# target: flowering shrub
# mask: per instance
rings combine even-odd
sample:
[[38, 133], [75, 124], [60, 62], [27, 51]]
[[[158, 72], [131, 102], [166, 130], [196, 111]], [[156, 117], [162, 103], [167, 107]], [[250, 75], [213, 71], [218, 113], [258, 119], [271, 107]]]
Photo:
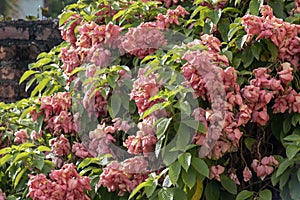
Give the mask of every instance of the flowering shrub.
[[233, 1], [182, 1], [175, 0], [161, 1], [89, 1], [79, 0], [76, 4], [68, 5], [60, 16], [59, 25], [64, 42], [47, 53], [41, 53], [20, 79], [20, 83], [27, 81], [26, 88], [31, 90], [31, 97], [12, 104], [0, 103], [0, 199], [192, 199], [227, 199], [299, 199], [300, 173], [299, 164], [300, 152], [300, 78], [299, 73], [300, 35], [299, 1], [263, 1], [259, 0]]

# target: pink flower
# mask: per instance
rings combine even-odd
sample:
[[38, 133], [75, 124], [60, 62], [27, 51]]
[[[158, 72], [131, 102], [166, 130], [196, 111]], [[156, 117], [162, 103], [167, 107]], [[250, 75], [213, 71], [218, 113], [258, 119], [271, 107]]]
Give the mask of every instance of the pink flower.
[[220, 182], [221, 181], [220, 178], [220, 174], [222, 174], [224, 172], [225, 168], [223, 166], [219, 165], [215, 166], [211, 166], [210, 170], [209, 179], [215, 179]]
[[142, 157], [135, 157], [133, 158], [127, 159], [121, 163], [119, 163], [116, 161], [111, 162], [111, 163], [104, 168], [99, 180], [98, 187], [102, 186], [107, 187], [108, 191], [110, 192], [119, 191], [118, 194], [119, 196], [123, 196], [125, 192], [130, 192], [148, 177], [149, 172], [147, 170], [148, 162]]
[[15, 139], [14, 137], [14, 142], [20, 144], [24, 143], [28, 141], [29, 137], [26, 131], [27, 130], [22, 130], [18, 131], [14, 133]]
[[259, 98], [260, 90], [260, 88], [253, 85], [249, 85], [245, 86], [242, 90], [241, 89], [242, 95], [249, 103], [254, 103], [254, 104], [258, 102]]
[[0, 188], [0, 200], [6, 200], [6, 195]]
[[88, 151], [83, 144], [76, 142], [72, 145], [72, 151], [75, 155], [76, 156], [80, 158], [84, 159], [88, 157], [91, 157], [90, 153]]
[[243, 177], [245, 182], [248, 182], [252, 177], [252, 173], [248, 167], [246, 166], [243, 171]]
[[279, 77], [281, 82], [285, 84], [287, 84], [293, 80], [293, 76], [292, 71], [293, 69], [291, 68], [291, 64], [286, 62], [281, 64], [282, 70], [278, 72]]
[[256, 122], [261, 126], [267, 125], [266, 124], [269, 120], [269, 116], [265, 107], [262, 111], [255, 111], [254, 109], [252, 116], [252, 121], [254, 122]]
[[268, 156], [270, 157], [265, 157], [260, 161], [259, 161], [256, 159], [253, 160], [251, 165], [252, 169], [256, 172], [257, 176], [261, 178], [261, 180], [264, 180], [265, 177], [271, 174], [274, 170], [274, 166], [277, 166], [279, 164], [277, 160], [272, 156]]
[[63, 133], [62, 135], [59, 136], [59, 137], [51, 139], [49, 142], [52, 149], [52, 151], [55, 155], [60, 156], [69, 155], [70, 153], [70, 144], [68, 139], [64, 137]]

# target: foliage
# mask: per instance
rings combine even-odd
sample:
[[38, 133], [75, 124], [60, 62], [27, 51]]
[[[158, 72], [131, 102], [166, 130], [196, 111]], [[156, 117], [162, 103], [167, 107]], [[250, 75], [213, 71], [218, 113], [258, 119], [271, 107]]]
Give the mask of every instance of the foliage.
[[[299, 199], [300, 195], [297, 189], [300, 183], [299, 157], [300, 153], [300, 94], [299, 59], [300, 47], [299, 2], [275, 0], [264, 2], [259, 0], [235, 1], [211, 1], [207, 0], [185, 1], [112, 1], [100, 0], [94, 1], [80, 0], [76, 3], [66, 6], [59, 20], [64, 42], [47, 53], [43, 52], [22, 76], [19, 83], [27, 81], [26, 88], [32, 92], [30, 97], [14, 104], [0, 104], [1, 114], [1, 134], [2, 140], [0, 154], [0, 187], [8, 199], [43, 198], [58, 199], [63, 198], [106, 199], [239, 199], [273, 199], [279, 196], [283, 199]], [[58, 174], [68, 174], [63, 182]]]

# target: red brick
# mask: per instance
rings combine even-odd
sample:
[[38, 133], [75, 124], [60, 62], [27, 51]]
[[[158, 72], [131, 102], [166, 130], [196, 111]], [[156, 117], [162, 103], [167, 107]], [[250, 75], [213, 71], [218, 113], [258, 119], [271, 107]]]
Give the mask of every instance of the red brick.
[[14, 59], [16, 52], [16, 46], [14, 45], [10, 45], [12, 46], [0, 46], [0, 60], [10, 60]]
[[15, 90], [18, 88], [16, 88], [12, 85], [8, 83], [1, 83], [0, 86], [0, 93], [2, 98], [9, 99], [11, 100], [17, 96], [18, 92]]
[[1, 66], [0, 71], [0, 79], [3, 80], [12, 80], [16, 78], [16, 75], [19, 75], [16, 73], [18, 73], [16, 69], [11, 67], [6, 67], [2, 68]]
[[6, 27], [0, 28], [0, 40], [9, 39], [27, 40], [29, 40], [29, 29], [27, 28], [18, 28], [11, 26]]
[[36, 40], [49, 40], [49, 39], [51, 35], [53, 30], [49, 28], [46, 28], [41, 31], [42, 32], [37, 33], [36, 38]]

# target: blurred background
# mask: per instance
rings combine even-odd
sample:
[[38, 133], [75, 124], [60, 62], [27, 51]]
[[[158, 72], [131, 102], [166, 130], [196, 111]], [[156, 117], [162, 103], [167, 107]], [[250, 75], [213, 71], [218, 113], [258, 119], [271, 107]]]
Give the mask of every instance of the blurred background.
[[57, 17], [61, 12], [65, 5], [71, 4], [76, 2], [78, 0], [0, 0], [0, 17], [3, 19], [11, 19], [15, 20], [20, 19], [32, 19], [53, 18], [57, 18]]

